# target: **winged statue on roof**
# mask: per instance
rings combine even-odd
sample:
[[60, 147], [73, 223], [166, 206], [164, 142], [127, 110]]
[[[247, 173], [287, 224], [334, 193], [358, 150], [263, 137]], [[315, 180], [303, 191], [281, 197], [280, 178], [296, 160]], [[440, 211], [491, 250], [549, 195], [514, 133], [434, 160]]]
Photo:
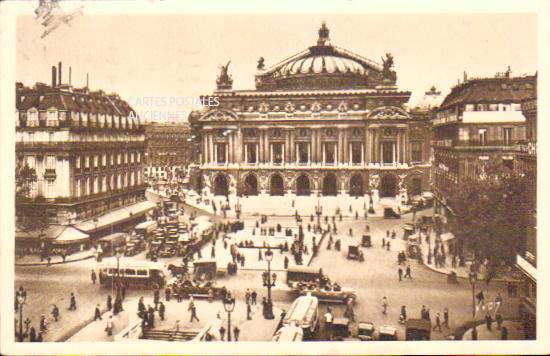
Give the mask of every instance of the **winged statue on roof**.
[[386, 58], [381, 58], [383, 63], [383, 70], [382, 72], [384, 80], [387, 81], [395, 82], [397, 77], [396, 76], [396, 72], [391, 69], [394, 65], [394, 61], [393, 57], [391, 53], [386, 53]]

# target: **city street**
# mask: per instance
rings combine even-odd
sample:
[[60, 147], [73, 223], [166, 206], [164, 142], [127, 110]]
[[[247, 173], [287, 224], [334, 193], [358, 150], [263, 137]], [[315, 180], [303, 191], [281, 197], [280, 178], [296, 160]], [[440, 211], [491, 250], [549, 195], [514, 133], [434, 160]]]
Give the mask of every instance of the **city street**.
[[[344, 218], [341, 222], [337, 220], [338, 233], [334, 235], [334, 240], [342, 239], [342, 251], [327, 250], [328, 237], [324, 239], [318, 254], [311, 262], [312, 266], [319, 267], [333, 280], [342, 286], [355, 289], [357, 296], [355, 309], [356, 321], [371, 321], [377, 326], [388, 325], [397, 326], [400, 339], [404, 337], [404, 328], [398, 321], [401, 306], [405, 304], [409, 318], [419, 317], [422, 304], [429, 308], [433, 323], [437, 313], [443, 313], [443, 308], [448, 308], [450, 313], [450, 328], [432, 332], [432, 339], [443, 339], [452, 334], [453, 330], [472, 319], [472, 295], [469, 281], [461, 279], [458, 284], [448, 284], [446, 276], [411, 260], [412, 279], [398, 280], [397, 252], [404, 249], [401, 226], [410, 219], [410, 214], [400, 219], [385, 220], [379, 217], [368, 218], [373, 246], [369, 248], [363, 248], [365, 262], [346, 259], [348, 245], [359, 243], [366, 226], [364, 218]], [[50, 266], [16, 267], [16, 289], [22, 284], [28, 291], [27, 303], [24, 309], [24, 318], [29, 317], [36, 328], [40, 316], [44, 314], [49, 322], [49, 330], [43, 337], [49, 341], [60, 341], [69, 337], [87, 324], [92, 317], [95, 305], [99, 304], [104, 308], [110, 289], [91, 284], [90, 273], [93, 268], [97, 269], [97, 261], [91, 259], [82, 261]], [[226, 286], [236, 298], [238, 303], [244, 303], [244, 294], [247, 288], [258, 291], [260, 301], [266, 294], [266, 288], [262, 286], [261, 270], [239, 270], [237, 275], [217, 279], [217, 284]], [[494, 280], [488, 287], [481, 283], [477, 288], [482, 288], [488, 301], [493, 300], [499, 292], [505, 298], [501, 311], [505, 318], [516, 317], [517, 300], [506, 299], [506, 285]], [[275, 306], [286, 310], [295, 297], [286, 286], [284, 272], [278, 272], [279, 277], [272, 294]], [[272, 226], [279, 223], [285, 227], [296, 223], [294, 218], [270, 216], [267, 225]], [[391, 240], [391, 251], [381, 248], [381, 242], [387, 230], [396, 231], [398, 238]], [[129, 290], [127, 295], [131, 298], [144, 295], [149, 298], [152, 294], [151, 290]], [[61, 320], [53, 323], [50, 313], [54, 302], [61, 310]], [[70, 291], [75, 293], [78, 307], [77, 311], [68, 311]], [[388, 299], [389, 305], [387, 316], [382, 313], [382, 299], [385, 295]], [[342, 316], [344, 307], [340, 305], [332, 305], [334, 316]], [[258, 216], [243, 216], [246, 225], [252, 226]], [[122, 259], [145, 260], [144, 252], [136, 256]], [[267, 269], [267, 262], [254, 261], [258, 267]], [[211, 244], [206, 244], [203, 254], [209, 254]], [[327, 309], [322, 302], [320, 309], [322, 315]], [[160, 260], [166, 262], [180, 260], [173, 258]], [[186, 213], [197, 209], [186, 206]], [[349, 236], [350, 227], [353, 231], [353, 236]], [[479, 321], [485, 315], [478, 315]], [[221, 249], [221, 241], [216, 244]], [[222, 259], [226, 264], [226, 255]], [[310, 223], [308, 218], [303, 223]]]

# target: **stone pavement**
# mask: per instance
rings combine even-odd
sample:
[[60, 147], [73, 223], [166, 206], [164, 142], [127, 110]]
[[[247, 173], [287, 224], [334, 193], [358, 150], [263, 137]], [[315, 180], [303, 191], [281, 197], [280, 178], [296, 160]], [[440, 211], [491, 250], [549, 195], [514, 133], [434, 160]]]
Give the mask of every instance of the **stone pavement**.
[[[492, 327], [492, 331], [489, 331], [484, 323], [477, 326], [476, 328], [478, 335], [478, 340], [501, 340], [501, 331], [497, 330], [497, 326], [495, 322], [493, 322]], [[517, 321], [505, 320], [502, 325], [506, 327], [508, 331], [508, 340], [521, 340], [524, 338], [523, 327], [521, 323]], [[464, 334], [462, 340], [472, 340], [471, 334], [473, 329], [469, 328]]]
[[[369, 207], [369, 200], [368, 196], [360, 197], [353, 197], [345, 195], [333, 196], [323, 196], [319, 197], [311, 196], [302, 196], [298, 197], [290, 195], [280, 196], [258, 195], [259, 196], [238, 197], [235, 195], [229, 195], [229, 203], [231, 210], [227, 211], [226, 217], [231, 218], [235, 218], [235, 207], [238, 202], [241, 207], [241, 215], [258, 215], [262, 214], [266, 215], [289, 216], [295, 215], [296, 210], [303, 218], [315, 214], [315, 210], [318, 204], [323, 208], [323, 216], [328, 215], [330, 216], [335, 215], [336, 209], [339, 208], [341, 213], [344, 217], [354, 217], [356, 213], [362, 218]], [[211, 196], [207, 197], [210, 203], [205, 205], [204, 200], [197, 202], [199, 196], [196, 192], [184, 191], [188, 194], [185, 203], [189, 205], [203, 210], [209, 213], [214, 213], [211, 203], [213, 200], [217, 208], [217, 215], [222, 216], [220, 209], [220, 205], [225, 205], [227, 201], [225, 196]], [[373, 200], [373, 207], [376, 213], [369, 216], [383, 216], [383, 207], [393, 207], [397, 213], [398, 205], [402, 214], [408, 212], [410, 208], [402, 205], [394, 199], [383, 198]], [[266, 206], [266, 198], [268, 197], [269, 204]]]
[[[185, 299], [180, 304], [174, 299], [168, 302], [161, 298], [166, 307], [165, 321], [161, 321], [157, 311], [155, 315], [155, 329], [166, 330], [175, 330], [178, 324], [180, 330], [190, 330], [198, 332], [219, 316], [223, 325], [227, 330], [227, 314], [221, 301], [217, 300], [212, 302], [200, 299], [195, 299], [195, 304], [199, 321], [190, 322], [189, 300]], [[240, 330], [240, 336], [239, 341], [270, 341], [279, 322], [280, 308], [274, 305], [274, 313], [276, 317], [274, 320], [267, 320], [262, 317], [261, 302], [252, 307], [251, 320], [246, 320], [246, 306], [244, 301], [237, 300], [231, 316], [231, 328], [238, 326]], [[110, 312], [106, 312], [102, 316], [103, 320], [89, 323], [87, 326], [71, 337], [68, 341], [113, 341], [115, 335], [127, 327], [130, 321], [138, 320], [132, 313], [137, 313], [138, 296], [124, 301], [125, 311], [113, 317], [114, 331], [112, 336], [107, 335], [105, 328]], [[146, 306], [150, 305], [154, 307], [152, 297], [144, 297], [144, 302]]]
[[[51, 255], [51, 264], [57, 264], [74, 262], [83, 260], [88, 259], [93, 257], [93, 251], [89, 250], [84, 251], [80, 251], [67, 256], [64, 261], [61, 255]], [[47, 260], [41, 260], [40, 255], [26, 255], [21, 257], [16, 257], [15, 262], [15, 266], [47, 266], [48, 264]]]

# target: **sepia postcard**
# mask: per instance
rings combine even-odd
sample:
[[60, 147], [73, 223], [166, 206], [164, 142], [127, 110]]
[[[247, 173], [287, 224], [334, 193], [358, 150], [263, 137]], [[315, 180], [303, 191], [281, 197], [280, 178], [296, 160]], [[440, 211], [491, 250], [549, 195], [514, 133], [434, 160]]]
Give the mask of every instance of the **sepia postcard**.
[[548, 84], [549, 2], [326, 1], [121, 1], [13, 0], [0, 3], [1, 153], [1, 353], [9, 355], [112, 354], [281, 354], [545, 354], [550, 352], [547, 278], [549, 242], [545, 150], [548, 121]]

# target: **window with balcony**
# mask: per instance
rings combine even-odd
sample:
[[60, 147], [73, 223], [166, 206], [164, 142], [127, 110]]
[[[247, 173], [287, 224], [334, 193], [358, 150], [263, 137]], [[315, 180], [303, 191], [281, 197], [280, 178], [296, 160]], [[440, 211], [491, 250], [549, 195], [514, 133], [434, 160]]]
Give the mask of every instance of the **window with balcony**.
[[412, 141], [411, 144], [411, 161], [415, 163], [418, 163], [423, 161], [422, 148], [422, 141]]
[[297, 143], [297, 147], [298, 163], [305, 164], [310, 162], [309, 151], [309, 143], [305, 142]]
[[[324, 163], [329, 164], [335, 164], [336, 162], [336, 153], [337, 155], [336, 143], [330, 142], [328, 143], [324, 143], [323, 146], [324, 159]], [[330, 136], [329, 133], [330, 128], [325, 135]]]
[[271, 162], [275, 164], [282, 164], [283, 162], [283, 158], [284, 152], [283, 148], [284, 148], [282, 143], [275, 143], [271, 144], [272, 153]]
[[481, 145], [485, 145], [486, 143], [487, 129], [479, 129], [478, 132], [478, 136], [479, 144]]
[[59, 125], [58, 116], [58, 112], [55, 110], [50, 110], [47, 112], [46, 125], [48, 127], [56, 127]]
[[94, 155], [93, 157], [94, 167], [97, 168], [98, 166], [98, 162], [99, 158], [98, 155]]
[[255, 143], [249, 143], [245, 144], [245, 160], [247, 163], [251, 163], [253, 164], [258, 162], [257, 149], [257, 144]]
[[56, 157], [52, 155], [48, 155], [46, 158], [46, 169], [51, 169], [49, 170], [55, 169]]
[[38, 127], [39, 125], [38, 111], [36, 109], [32, 108], [33, 109], [28, 110], [27, 115], [27, 127]]
[[216, 153], [216, 162], [219, 163], [226, 163], [227, 161], [227, 144], [223, 143], [218, 143], [214, 146], [216, 146], [215, 155]]
[[87, 170], [90, 166], [90, 157], [86, 155], [85, 158], [85, 164], [84, 166]]
[[460, 141], [468, 141], [469, 139], [469, 130], [466, 128], [459, 128], [458, 135]]
[[386, 141], [381, 143], [381, 147], [382, 163], [385, 164], [392, 164], [395, 162], [394, 158], [395, 154], [394, 150], [395, 146], [395, 143], [390, 141]]
[[104, 168], [107, 164], [107, 156], [108, 155], [104, 154], [102, 156], [102, 165]]
[[350, 146], [351, 148], [351, 163], [354, 164], [358, 164], [362, 163], [362, 146], [361, 142], [352, 142]]
[[122, 162], [122, 155], [123, 154], [119, 153], [117, 155], [117, 163], [119, 166]]
[[505, 145], [509, 145], [512, 141], [512, 128], [504, 128], [502, 129], [503, 133], [503, 140]]

